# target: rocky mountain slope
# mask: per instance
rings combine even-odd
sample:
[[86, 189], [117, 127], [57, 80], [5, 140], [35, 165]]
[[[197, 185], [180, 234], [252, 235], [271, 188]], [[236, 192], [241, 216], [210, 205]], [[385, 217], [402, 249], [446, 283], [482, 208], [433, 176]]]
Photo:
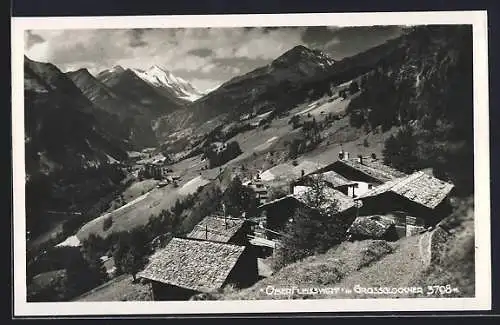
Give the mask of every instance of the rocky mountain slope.
[[[103, 127], [112, 119], [111, 115], [95, 107], [82, 93], [67, 76], [52, 64], [35, 62], [25, 57], [24, 68], [25, 102], [25, 135], [27, 190], [27, 223], [29, 228], [36, 232], [39, 225], [46, 226], [52, 223], [41, 213], [47, 209], [61, 209], [65, 211], [77, 202], [81, 202], [109, 191], [120, 178], [110, 163], [126, 159], [126, 143]], [[79, 185], [88, 184], [87, 191]]]
[[[240, 114], [273, 108], [277, 105], [282, 106], [278, 99], [282, 99], [288, 95], [284, 90], [315, 76], [329, 71], [335, 65], [335, 61], [322, 52], [299, 45], [286, 52], [266, 66], [261, 67], [241, 76], [235, 77], [200, 99], [193, 103], [192, 108], [195, 112], [194, 116], [200, 120], [205, 120], [223, 113], [229, 113], [236, 116]], [[280, 98], [272, 98], [272, 94], [280, 95]]]
[[146, 108], [137, 105], [121, 97], [115, 93], [108, 87], [90, 74], [87, 69], [80, 69], [76, 71], [66, 73], [67, 75], [82, 92], [95, 106], [116, 117], [107, 128], [112, 129], [118, 127], [123, 129], [121, 137], [133, 146], [138, 148], [154, 146], [157, 142], [155, 134], [152, 128], [152, 124], [156, 116]]
[[108, 156], [116, 160], [126, 159], [125, 143], [103, 128], [103, 120], [111, 118], [110, 114], [103, 113], [90, 102], [65, 74], [51, 64], [34, 62], [25, 57], [25, 104], [26, 126], [25, 130], [28, 149], [32, 149], [29, 157], [41, 164], [40, 169], [45, 172], [51, 172], [58, 165], [81, 167], [99, 165], [103, 162], [111, 160]]
[[151, 114], [159, 117], [176, 110], [186, 105], [188, 101], [177, 97], [168, 95], [166, 92], [154, 86], [140, 78], [132, 69], [126, 69], [120, 66], [116, 66], [110, 69], [102, 71], [95, 77], [115, 93], [121, 97], [135, 104], [150, 110]]

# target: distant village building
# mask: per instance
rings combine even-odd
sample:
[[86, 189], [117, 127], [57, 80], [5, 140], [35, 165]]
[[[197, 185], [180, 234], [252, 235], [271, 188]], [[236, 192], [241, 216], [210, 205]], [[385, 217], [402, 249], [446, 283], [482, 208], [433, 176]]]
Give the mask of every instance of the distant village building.
[[415, 221], [426, 226], [431, 226], [436, 224], [451, 212], [448, 196], [455, 186], [427, 174], [421, 171], [418, 171], [410, 175], [392, 180], [378, 186], [358, 197], [362, 204], [360, 211], [361, 215], [385, 214], [395, 211], [399, 211], [407, 214], [407, 217], [413, 217]]
[[269, 197], [269, 191], [267, 187], [262, 180], [261, 180], [259, 175], [258, 175], [249, 181], [246, 181], [243, 185], [250, 187], [255, 193], [256, 195], [256, 199], [258, 200], [258, 204], [261, 205], [266, 203]]
[[139, 176], [142, 176], [144, 178], [148, 178], [161, 179], [166, 178], [166, 177], [172, 170], [166, 166], [165, 165], [166, 158], [162, 157], [154, 160], [150, 162], [145, 162], [142, 164], [143, 166], [139, 171]]
[[152, 256], [150, 264], [142, 271], [137, 274], [138, 278], [144, 279], [150, 283], [154, 300], [186, 300], [195, 295], [202, 293], [211, 293], [221, 289], [230, 284], [240, 288], [248, 287], [257, 281], [258, 275], [257, 260], [248, 247], [218, 242], [200, 240], [173, 238], [166, 247]]

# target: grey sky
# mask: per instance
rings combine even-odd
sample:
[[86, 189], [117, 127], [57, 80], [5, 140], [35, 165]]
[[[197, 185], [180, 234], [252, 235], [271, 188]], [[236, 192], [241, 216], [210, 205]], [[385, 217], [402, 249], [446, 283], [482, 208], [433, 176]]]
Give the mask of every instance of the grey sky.
[[321, 50], [338, 60], [382, 43], [401, 34], [401, 28], [397, 26], [347, 27], [341, 28], [333, 26], [323, 27], [226, 28], [156, 29], [130, 29], [58, 30], [33, 30], [25, 33], [25, 45], [26, 55], [34, 60], [53, 63], [64, 71], [88, 68], [92, 74], [115, 65], [121, 65], [125, 67], [145, 69], [155, 64], [161, 65], [179, 76], [184, 78], [201, 90], [212, 88], [233, 77], [247, 72], [266, 64], [296, 45], [301, 45]]

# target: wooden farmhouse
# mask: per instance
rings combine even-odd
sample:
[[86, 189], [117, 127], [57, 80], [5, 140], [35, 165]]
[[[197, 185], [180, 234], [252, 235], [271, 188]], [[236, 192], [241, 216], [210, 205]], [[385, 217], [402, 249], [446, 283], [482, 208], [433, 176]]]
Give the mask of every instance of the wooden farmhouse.
[[[265, 227], [271, 230], [278, 232], [282, 231], [287, 223], [291, 221], [297, 209], [307, 212], [311, 212], [316, 209], [308, 205], [305, 193], [311, 189], [307, 186], [295, 186], [294, 193], [259, 206], [259, 210], [265, 215]], [[320, 210], [332, 208], [332, 222], [335, 222], [335, 219], [350, 219], [350, 223], [355, 219], [356, 213], [356, 207], [353, 199], [338, 191], [328, 187], [323, 188], [325, 200]], [[278, 237], [272, 231], [267, 234], [270, 239]]]
[[305, 176], [310, 176], [320, 174], [324, 176], [334, 187], [350, 197], [355, 198], [367, 192], [377, 186], [385, 183], [394, 179], [406, 176], [406, 174], [388, 166], [383, 164], [381, 160], [368, 157], [349, 158], [347, 153], [343, 153], [340, 159]]
[[449, 214], [451, 210], [448, 197], [455, 185], [445, 182], [432, 176], [428, 175], [421, 171], [419, 171], [410, 175], [392, 180], [374, 188], [355, 199], [362, 202], [359, 212], [360, 215], [391, 214], [397, 214], [401, 217], [412, 218], [419, 224], [426, 226], [433, 226]]
[[159, 251], [151, 257], [151, 263], [136, 276], [149, 282], [154, 300], [186, 300], [195, 295], [202, 293], [211, 293], [221, 289], [230, 284], [240, 288], [248, 287], [257, 281], [258, 277], [257, 260], [248, 247], [218, 242], [191, 239], [173, 238], [165, 248]]

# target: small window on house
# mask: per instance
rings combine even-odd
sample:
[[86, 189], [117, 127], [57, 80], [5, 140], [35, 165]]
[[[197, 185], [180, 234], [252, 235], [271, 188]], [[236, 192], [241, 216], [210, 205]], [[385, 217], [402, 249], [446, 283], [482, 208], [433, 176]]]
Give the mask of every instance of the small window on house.
[[372, 184], [368, 184], [368, 189], [372, 189], [373, 187], [373, 185]]

